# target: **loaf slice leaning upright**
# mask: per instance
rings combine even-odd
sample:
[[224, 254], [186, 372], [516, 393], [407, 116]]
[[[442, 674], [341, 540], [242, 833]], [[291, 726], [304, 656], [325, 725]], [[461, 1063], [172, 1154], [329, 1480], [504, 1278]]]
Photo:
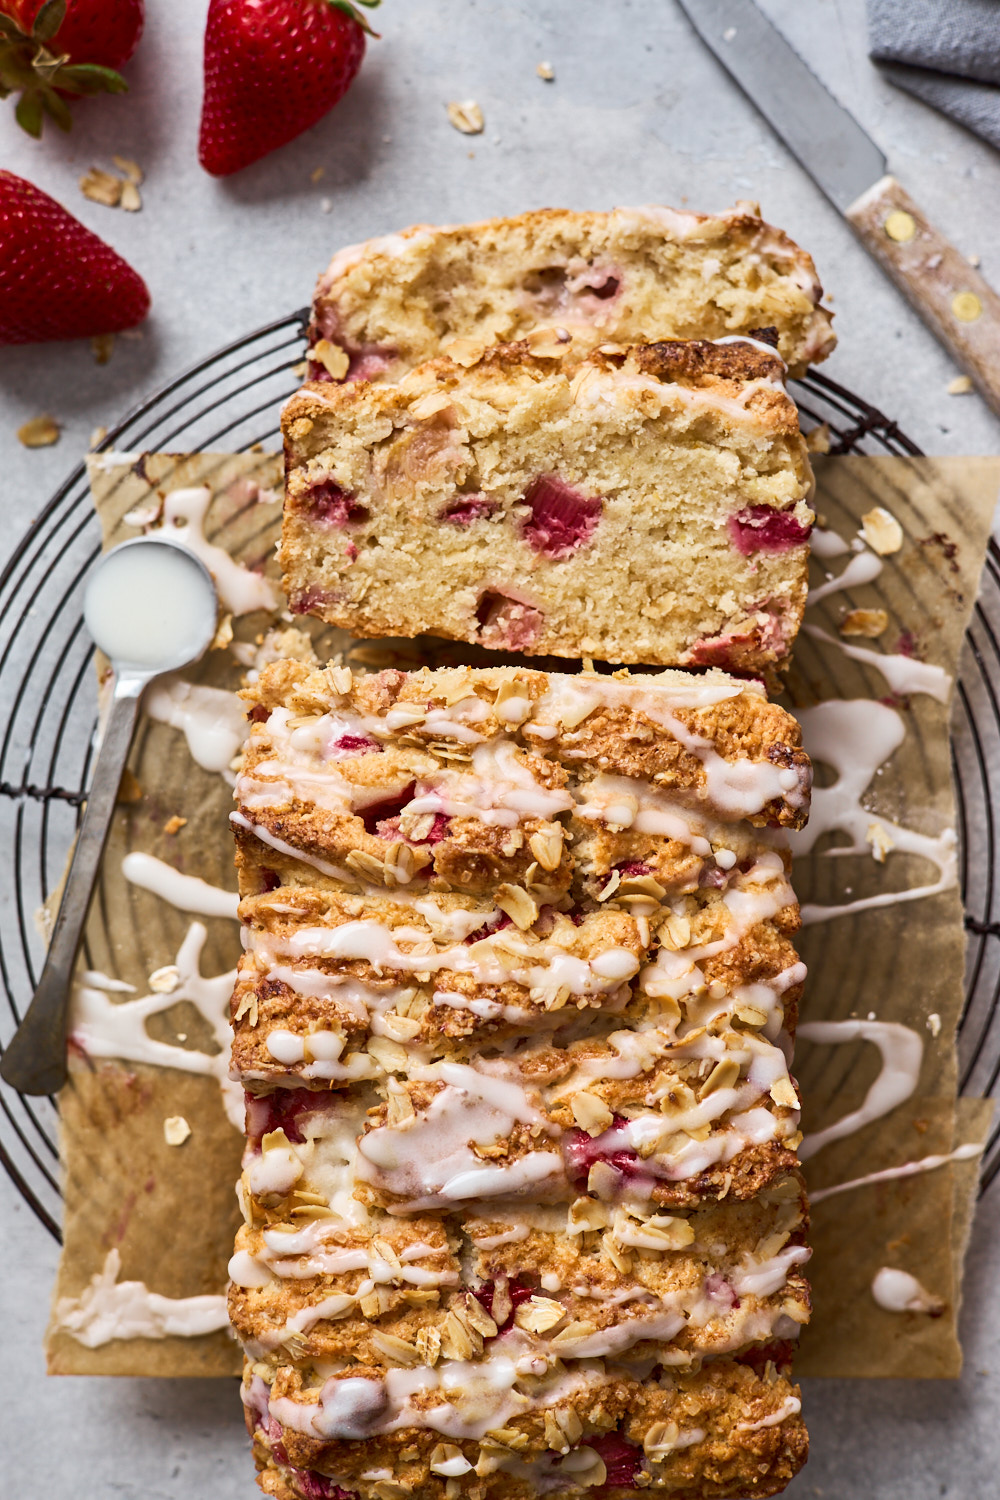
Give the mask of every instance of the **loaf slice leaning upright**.
[[244, 946], [234, 997], [234, 1071], [248, 1089], [241, 1228], [232, 1262], [231, 1317], [248, 1355], [243, 1397], [263, 1491], [279, 1500], [532, 1500], [540, 1493], [705, 1500], [778, 1494], [804, 1461], [807, 1441], [789, 1368], [796, 1334], [808, 1317], [806, 1206], [797, 1164], [798, 1098], [787, 1064], [804, 973], [791, 941], [799, 921], [783, 830], [805, 821], [811, 772], [794, 721], [757, 687], [719, 673], [567, 677], [516, 667], [353, 674], [286, 661], [270, 665], [246, 694], [252, 722], [234, 812]]
[[283, 415], [287, 474], [281, 557], [290, 606], [365, 636], [412, 636], [423, 631], [505, 651], [667, 666], [720, 666], [759, 674], [786, 662], [806, 601], [812, 478], [795, 406], [784, 389], [782, 360], [754, 341], [670, 341], [612, 352], [596, 351], [580, 365], [564, 365], [562, 347], [555, 337], [548, 346], [498, 345], [462, 363], [443, 357], [416, 368], [397, 384], [308, 384], [287, 403]]

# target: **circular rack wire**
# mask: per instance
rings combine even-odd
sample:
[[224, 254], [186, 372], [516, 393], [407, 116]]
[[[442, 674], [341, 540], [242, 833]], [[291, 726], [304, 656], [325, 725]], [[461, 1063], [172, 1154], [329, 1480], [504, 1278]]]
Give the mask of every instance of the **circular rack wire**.
[[[0, 1045], [10, 1039], [30, 999], [44, 958], [44, 941], [36, 914], [61, 877], [88, 787], [97, 714], [93, 650], [82, 627], [82, 583], [101, 549], [100, 529], [92, 507], [85, 465], [81, 464], [53, 496], [0, 573], [0, 701], [5, 709], [0, 748]], [[962, 888], [969, 937], [965, 1004], [959, 1037], [960, 1091], [977, 1096], [1000, 1095], [1000, 883], [995, 816], [990, 797], [992, 767], [1000, 764], [1000, 547], [991, 539], [978, 600], [965, 642], [952, 725]], [[308, 310], [302, 310], [250, 333], [180, 375], [128, 414], [102, 441], [98, 451], [240, 451], [279, 445], [278, 411], [298, 382], [294, 371], [302, 359]], [[54, 1237], [61, 1237], [56, 1101], [28, 1098], [0, 1083], [0, 1160], [21, 1194]], [[920, 448], [878, 410], [822, 374], [812, 373], [791, 386], [806, 429], [826, 423], [832, 452], [920, 455]], [[984, 1189], [1000, 1171], [1000, 1125], [989, 1138], [983, 1162]]]

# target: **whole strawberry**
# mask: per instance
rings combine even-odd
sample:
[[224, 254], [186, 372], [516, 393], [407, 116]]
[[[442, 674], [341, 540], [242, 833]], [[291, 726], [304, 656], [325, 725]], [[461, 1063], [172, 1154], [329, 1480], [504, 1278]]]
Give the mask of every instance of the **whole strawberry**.
[[141, 277], [113, 250], [49, 196], [16, 174], [0, 170], [0, 345], [80, 338], [129, 328], [144, 320], [150, 305], [149, 292]]
[[[352, 0], [210, 0], [204, 51], [205, 88], [200, 129], [199, 161], [212, 176], [230, 175], [290, 141], [319, 120], [343, 97], [360, 67], [365, 48], [365, 33], [375, 35]], [[358, 0], [371, 9], [381, 0]]]
[[144, 19], [143, 0], [0, 0], [0, 99], [17, 93], [16, 119], [29, 134], [40, 137], [46, 113], [61, 129], [68, 129], [72, 119], [66, 99], [103, 92], [122, 93], [128, 86], [117, 70], [131, 57], [142, 34]]

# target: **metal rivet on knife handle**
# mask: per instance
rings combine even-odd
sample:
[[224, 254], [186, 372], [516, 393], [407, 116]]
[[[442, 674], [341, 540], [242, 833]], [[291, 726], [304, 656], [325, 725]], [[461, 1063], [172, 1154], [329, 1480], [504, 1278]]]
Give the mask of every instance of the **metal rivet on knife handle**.
[[962, 322], [969, 323], [976, 321], [981, 315], [983, 310], [981, 302], [975, 294], [969, 291], [962, 291], [955, 295], [951, 304], [954, 315]]
[[912, 215], [902, 210], [894, 210], [888, 214], [884, 224], [885, 232], [892, 240], [901, 243], [908, 242], [913, 239], [916, 233], [916, 222]]

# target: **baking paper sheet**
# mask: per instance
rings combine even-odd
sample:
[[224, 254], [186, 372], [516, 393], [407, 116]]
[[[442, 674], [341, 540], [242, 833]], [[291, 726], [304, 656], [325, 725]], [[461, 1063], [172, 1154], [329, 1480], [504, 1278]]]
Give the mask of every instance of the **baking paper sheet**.
[[[172, 1298], [222, 1291], [237, 1213], [233, 1190], [242, 1141], [225, 1116], [217, 1081], [141, 1064], [89, 1063], [76, 1056], [61, 1102], [66, 1193], [65, 1246], [55, 1295], [78, 1296], [115, 1246], [122, 1252], [122, 1274]], [[977, 1180], [976, 1162], [831, 1197], [814, 1210], [814, 1314], [797, 1367], [800, 1374], [948, 1376], [961, 1368], [955, 1326], [964, 1249]], [[910, 1025], [925, 1037], [925, 1057], [917, 1092], [887, 1118], [823, 1150], [808, 1164], [809, 1181], [819, 1188], [985, 1137], [990, 1107], [968, 1101], [956, 1116], [954, 1034], [961, 1004], [964, 937], [957, 889], [816, 925], [801, 933], [801, 950], [812, 971], [803, 1016], [810, 1020], [869, 1015]], [[826, 526], [850, 540], [869, 509], [881, 504], [901, 522], [907, 539], [874, 583], [821, 601], [806, 617], [833, 636], [847, 607], [884, 607], [891, 621], [880, 639], [849, 642], [879, 653], [899, 642], [954, 674], [1000, 482], [1000, 460], [851, 457], [819, 460], [817, 508]], [[119, 808], [88, 930], [85, 964], [148, 992], [147, 975], [172, 961], [193, 919], [123, 879], [120, 859], [127, 850], [143, 850], [223, 888], [235, 889], [228, 822], [232, 794], [224, 779], [193, 764], [181, 732], [144, 719], [132, 759], [140, 798]], [[205, 482], [215, 493], [205, 532], [243, 561], [273, 574], [281, 506], [267, 493], [281, 486], [279, 460], [271, 455], [96, 459], [91, 483], [107, 546], [138, 533], [122, 519], [164, 490]], [[933, 834], [953, 821], [946, 706], [922, 694], [896, 705], [906, 724], [906, 739], [864, 799], [873, 812]], [[48, 1346], [50, 1370], [62, 1373], [177, 1375], [235, 1374], [241, 1361], [228, 1335], [115, 1341], [90, 1350], [53, 1325]], [[831, 1048], [801, 1043], [795, 1063], [805, 1102], [805, 1130], [820, 1129], [859, 1103], [879, 1069], [876, 1049], [858, 1041]], [[825, 858], [826, 840], [796, 866], [796, 886], [803, 901], [829, 903], [926, 881], [933, 872], [910, 856]], [[879, 672], [804, 634], [788, 684], [787, 702], [800, 709], [830, 697], [878, 699], [890, 691]], [[417, 665], [433, 656], [455, 659], [464, 647], [398, 642], [353, 647], [345, 634], [296, 620], [314, 636], [320, 657], [347, 648], [354, 663]], [[940, 1318], [882, 1312], [870, 1296], [871, 1279], [882, 1264], [910, 1270], [946, 1304]], [[236, 964], [237, 923], [209, 918], [202, 973], [219, 975]], [[235, 689], [244, 671], [229, 649], [219, 649], [190, 676]], [[194, 1041], [199, 1018], [188, 1009], [149, 1022], [154, 1034]], [[259, 614], [233, 621], [236, 639], [253, 642], [278, 620]], [[165, 1145], [162, 1120], [183, 1113], [193, 1133], [181, 1148]], [[815, 566], [817, 583], [844, 566], [847, 556]], [[173, 814], [189, 820], [174, 836], [163, 831]], [[937, 1038], [926, 1027], [932, 1012], [942, 1019]]]

